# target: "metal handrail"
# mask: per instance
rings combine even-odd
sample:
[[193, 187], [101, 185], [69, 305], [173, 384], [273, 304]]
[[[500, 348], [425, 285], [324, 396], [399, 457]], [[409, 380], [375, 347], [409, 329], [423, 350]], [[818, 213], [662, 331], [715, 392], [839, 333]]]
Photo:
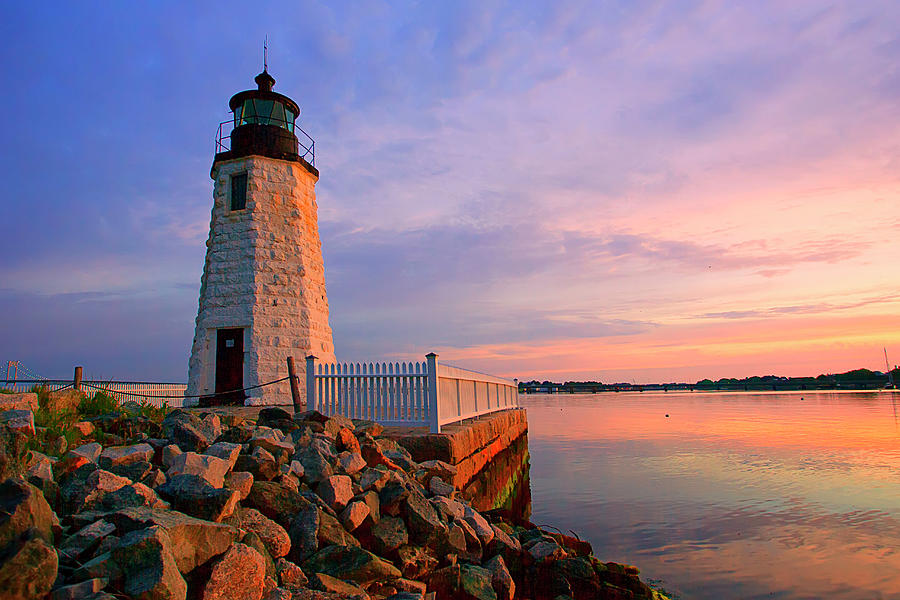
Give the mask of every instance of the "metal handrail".
[[[282, 127], [278, 123], [287, 124], [291, 122], [281, 119], [266, 117], [252, 117], [249, 119], [245, 118], [241, 119], [242, 125], [247, 124], [272, 124], [293, 133], [297, 141], [297, 154], [313, 166], [315, 166], [315, 142], [312, 137], [294, 122], [293, 125], [293, 131], [286, 127]], [[230, 151], [230, 142], [231, 134], [234, 128], [234, 117], [219, 124], [216, 137], [216, 153], [218, 153]], [[266, 120], [266, 123], [243, 123], [252, 119]], [[232, 129], [225, 134], [225, 125], [231, 125]], [[307, 141], [305, 144], [298, 132], [304, 136]]]

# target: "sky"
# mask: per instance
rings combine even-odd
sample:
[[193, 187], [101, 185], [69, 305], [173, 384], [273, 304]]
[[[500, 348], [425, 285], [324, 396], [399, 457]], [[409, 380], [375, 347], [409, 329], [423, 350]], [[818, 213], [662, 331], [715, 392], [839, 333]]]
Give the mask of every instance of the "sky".
[[77, 363], [92, 377], [185, 382], [212, 203], [211, 165], [217, 124], [229, 118], [227, 101], [261, 70], [265, 35], [276, 90], [293, 98], [303, 110], [299, 123], [316, 141], [317, 198], [332, 327], [339, 360], [418, 359], [431, 350], [452, 364], [525, 380], [682, 381], [761, 374], [814, 375], [863, 367], [884, 370], [883, 347], [894, 365], [900, 359], [900, 4], [894, 2], [471, 2], [109, 3], [4, 3], [0, 9], [4, 190], [0, 216], [0, 361], [17, 360], [46, 377], [67, 377]]

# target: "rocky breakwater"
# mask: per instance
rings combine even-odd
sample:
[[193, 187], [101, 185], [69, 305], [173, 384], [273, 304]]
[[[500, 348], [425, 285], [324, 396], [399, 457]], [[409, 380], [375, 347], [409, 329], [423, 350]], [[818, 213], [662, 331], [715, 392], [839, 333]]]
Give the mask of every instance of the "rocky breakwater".
[[54, 459], [29, 446], [29, 431], [2, 424], [3, 481], [0, 485], [0, 586], [3, 598], [60, 600], [132, 598], [142, 600], [267, 600], [352, 598], [509, 600], [513, 599], [662, 598], [640, 580], [635, 567], [600, 561], [586, 543], [495, 512], [480, 513], [456, 496], [453, 466], [440, 461], [415, 462], [407, 450], [384, 436], [380, 425], [310, 412], [294, 416], [278, 408], [265, 408], [256, 421], [176, 410], [159, 422], [123, 411], [92, 418], [75, 446]]

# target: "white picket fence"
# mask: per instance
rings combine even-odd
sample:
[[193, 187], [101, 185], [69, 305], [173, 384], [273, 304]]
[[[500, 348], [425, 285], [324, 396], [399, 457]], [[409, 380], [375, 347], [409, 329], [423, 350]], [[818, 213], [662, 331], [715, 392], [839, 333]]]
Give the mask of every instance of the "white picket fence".
[[352, 418], [367, 419], [389, 426], [426, 426], [434, 433], [439, 433], [443, 425], [518, 406], [518, 385], [516, 381], [438, 363], [437, 354], [428, 354], [425, 362], [356, 363], [319, 364], [313, 355], [306, 358], [306, 382], [308, 406], [326, 415], [340, 414]]
[[[165, 405], [172, 407], [183, 407], [187, 385], [182, 383], [126, 382], [85, 380], [81, 382], [83, 392], [92, 396], [96, 391], [101, 391], [120, 402], [125, 402], [130, 400], [148, 403], [158, 407]], [[16, 392], [26, 392], [36, 385], [47, 387], [52, 392], [72, 385], [72, 380], [51, 380], [47, 379], [33, 380], [10, 380], [0, 380], [0, 387]]]

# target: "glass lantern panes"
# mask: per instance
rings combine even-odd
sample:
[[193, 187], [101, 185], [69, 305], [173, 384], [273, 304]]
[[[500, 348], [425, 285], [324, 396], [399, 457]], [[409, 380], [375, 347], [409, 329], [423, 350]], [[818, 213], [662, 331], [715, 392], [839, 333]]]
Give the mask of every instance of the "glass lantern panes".
[[275, 101], [249, 98], [245, 100], [241, 106], [235, 109], [234, 114], [235, 126], [250, 124], [275, 125], [293, 132], [296, 115], [289, 109], [279, 102]]

